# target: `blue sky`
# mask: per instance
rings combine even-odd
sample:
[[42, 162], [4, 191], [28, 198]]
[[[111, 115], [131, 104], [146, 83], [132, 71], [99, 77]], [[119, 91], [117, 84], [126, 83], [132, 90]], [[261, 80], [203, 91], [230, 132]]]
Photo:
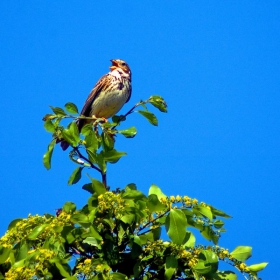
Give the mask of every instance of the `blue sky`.
[[[136, 125], [139, 134], [133, 139], [118, 137], [117, 148], [129, 154], [117, 164], [109, 166], [108, 181], [112, 187], [122, 187], [131, 182], [136, 183], [139, 189], [146, 193], [151, 184], [157, 184], [168, 195], [184, 194], [218, 207], [234, 217], [226, 222], [227, 231], [220, 240], [220, 245], [232, 250], [239, 245], [249, 245], [253, 247], [253, 258], [249, 260], [250, 264], [266, 261], [271, 264], [259, 275], [264, 279], [275, 279], [279, 266], [276, 260], [278, 256], [277, 242], [280, 230], [278, 225], [280, 176], [279, 171], [280, 77], [280, 1], [143, 1], [118, 1], [1, 1], [0, 6], [0, 39], [1, 129], [1, 217], [0, 234], [4, 234], [8, 224], [12, 219], [33, 214], [52, 213], [66, 201], [73, 201], [80, 207], [85, 204], [88, 194], [80, 189], [86, 179], [71, 187], [67, 186], [67, 180], [75, 166], [59, 148], [55, 149], [51, 171], [46, 171], [42, 164], [42, 156], [51, 137], [43, 128], [42, 116], [50, 111], [48, 105], [62, 106], [69, 101], [76, 103], [81, 109], [91, 88], [102, 75], [109, 71], [110, 59], [121, 58], [127, 61], [132, 69], [133, 91], [131, 101], [120, 111], [125, 113], [138, 101], [154, 94], [163, 96], [168, 104], [169, 114], [159, 114], [159, 127], [153, 127], [139, 115], [132, 114], [122, 128]], [[98, 174], [89, 171], [91, 175], [98, 178]]]

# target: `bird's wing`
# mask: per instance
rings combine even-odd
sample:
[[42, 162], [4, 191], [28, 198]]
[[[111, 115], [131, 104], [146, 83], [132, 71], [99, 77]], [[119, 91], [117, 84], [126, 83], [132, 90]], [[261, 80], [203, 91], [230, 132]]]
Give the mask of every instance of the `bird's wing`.
[[[108, 73], [101, 77], [91, 91], [85, 103], [81, 112], [81, 115], [87, 116], [87, 118], [90, 114], [92, 104], [96, 98], [100, 95], [100, 93], [104, 90], [109, 86], [111, 82], [112, 76]], [[77, 124], [80, 131], [83, 126], [85, 121], [84, 119], [83, 119], [81, 119], [77, 121]]]
[[132, 92], [132, 88], [131, 83], [129, 83], [129, 87], [128, 91], [129, 91], [128, 97], [125, 103], [129, 102], [129, 101], [131, 97]]
[[98, 97], [102, 90], [104, 90], [109, 86], [111, 82], [112, 76], [108, 74], [107, 74], [103, 76], [102, 76], [93, 88], [90, 93], [87, 99], [81, 112], [81, 115], [88, 116], [89, 116], [91, 110], [91, 106], [95, 99]]

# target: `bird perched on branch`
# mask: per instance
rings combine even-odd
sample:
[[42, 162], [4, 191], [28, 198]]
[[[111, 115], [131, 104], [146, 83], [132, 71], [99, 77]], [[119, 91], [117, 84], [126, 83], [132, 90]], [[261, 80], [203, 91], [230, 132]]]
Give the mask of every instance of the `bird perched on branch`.
[[[124, 60], [118, 59], [111, 60], [112, 64], [110, 67], [110, 72], [104, 75], [96, 84], [91, 91], [86, 101], [82, 110], [81, 115], [85, 116], [90, 117], [94, 116], [98, 118], [109, 118], [116, 114], [130, 98], [132, 89], [131, 84], [131, 71], [128, 64]], [[80, 131], [84, 124], [89, 121], [80, 119], [77, 125]]]
[[[110, 68], [110, 72], [101, 77], [91, 91], [87, 99], [81, 112], [81, 115], [88, 117], [104, 118], [107, 119], [115, 115], [123, 106], [130, 99], [132, 90], [131, 79], [131, 71], [129, 66], [124, 60], [118, 59], [111, 59], [112, 65], [108, 68]], [[77, 123], [79, 131], [81, 131], [82, 127], [86, 124], [91, 122], [91, 120], [79, 119]], [[66, 141], [62, 141], [61, 144], [63, 150], [66, 150], [69, 145]]]

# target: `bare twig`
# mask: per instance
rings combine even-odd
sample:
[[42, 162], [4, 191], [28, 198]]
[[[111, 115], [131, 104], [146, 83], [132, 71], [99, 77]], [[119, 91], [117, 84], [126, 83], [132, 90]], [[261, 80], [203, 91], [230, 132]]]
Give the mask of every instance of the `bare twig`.
[[83, 155], [81, 153], [78, 148], [79, 147], [73, 147], [74, 151], [78, 154], [78, 156], [91, 165], [90, 166], [90, 167], [96, 170], [101, 173], [102, 173], [101, 169], [100, 169], [97, 167], [89, 160]]
[[75, 152], [79, 155], [78, 156], [91, 165], [90, 166], [90, 167], [96, 170], [101, 174], [102, 178], [102, 182], [107, 189], [107, 178], [106, 173], [103, 173], [101, 169], [96, 166], [89, 160], [79, 151], [78, 147], [74, 147]]
[[126, 117], [134, 112], [134, 109], [140, 105], [147, 103], [147, 101], [141, 101], [137, 103], [124, 115], [121, 115], [119, 120], [117, 124], [116, 125], [111, 128], [114, 129], [124, 120], [125, 120]]

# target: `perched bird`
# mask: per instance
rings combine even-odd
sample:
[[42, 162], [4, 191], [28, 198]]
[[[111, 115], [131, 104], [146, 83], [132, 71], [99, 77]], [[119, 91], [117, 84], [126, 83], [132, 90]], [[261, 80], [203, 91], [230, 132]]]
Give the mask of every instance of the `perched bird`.
[[[87, 99], [81, 112], [81, 115], [88, 117], [94, 116], [98, 118], [102, 117], [107, 119], [113, 116], [122, 108], [125, 103], [129, 101], [131, 94], [132, 90], [131, 83], [131, 71], [127, 63], [120, 59], [115, 59], [111, 60], [112, 64], [110, 67], [110, 72], [101, 77], [91, 91]], [[78, 126], [79, 130], [87, 123], [91, 121], [79, 119]]]
[[[110, 68], [110, 72], [101, 77], [91, 91], [87, 99], [81, 112], [81, 115], [88, 117], [105, 118], [107, 119], [115, 115], [123, 106], [130, 99], [132, 90], [131, 79], [131, 71], [129, 66], [124, 60], [118, 59], [111, 59], [112, 65], [108, 68]], [[79, 119], [77, 123], [80, 132], [84, 125], [91, 122], [91, 120]], [[64, 141], [62, 141], [61, 144], [63, 150], [67, 149], [69, 145]]]

